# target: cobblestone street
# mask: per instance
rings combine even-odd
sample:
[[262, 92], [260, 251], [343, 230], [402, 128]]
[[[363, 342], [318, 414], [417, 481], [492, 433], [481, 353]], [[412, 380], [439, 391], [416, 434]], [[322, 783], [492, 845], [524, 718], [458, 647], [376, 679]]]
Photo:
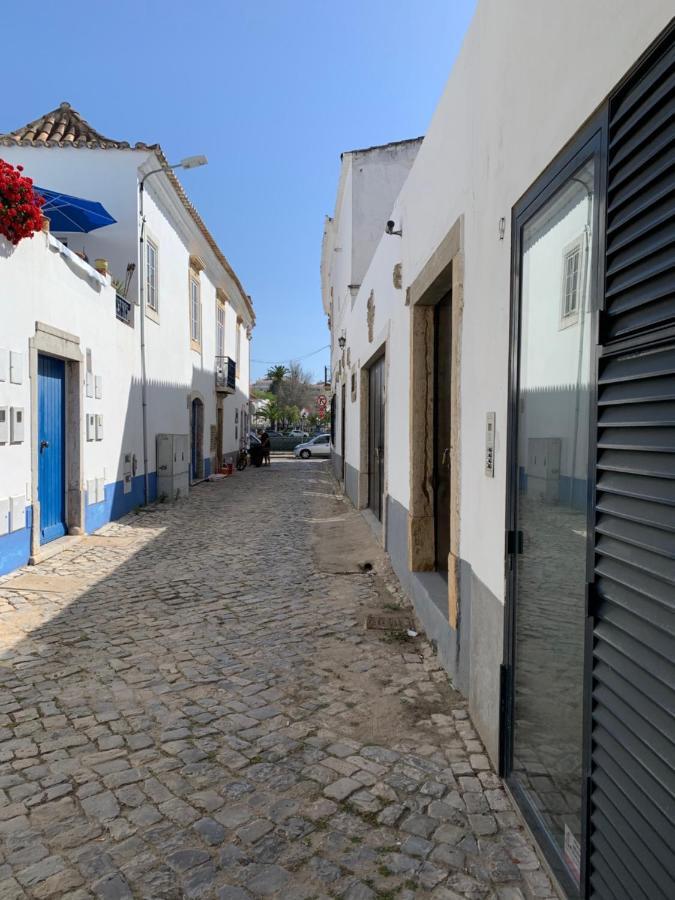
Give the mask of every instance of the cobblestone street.
[[215, 898], [233, 900], [261, 897], [432, 900], [549, 898], [553, 891], [470, 722], [465, 707], [422, 636], [405, 641], [406, 632], [365, 630], [367, 613], [392, 612], [405, 601], [372, 538], [361, 546], [363, 569], [346, 566], [343, 575], [321, 564], [321, 522], [347, 530], [360, 517], [336, 494], [328, 463], [274, 460], [272, 466], [195, 487], [188, 501], [137, 512], [42, 563], [0, 581], [0, 898], [120, 898]]

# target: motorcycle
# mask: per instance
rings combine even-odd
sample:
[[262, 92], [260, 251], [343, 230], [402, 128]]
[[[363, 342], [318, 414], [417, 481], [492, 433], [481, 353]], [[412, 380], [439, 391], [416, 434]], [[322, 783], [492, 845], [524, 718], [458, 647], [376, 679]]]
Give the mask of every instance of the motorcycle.
[[236, 466], [237, 471], [243, 471], [247, 467], [248, 461], [248, 454], [246, 448], [242, 447], [239, 451], [237, 459]]

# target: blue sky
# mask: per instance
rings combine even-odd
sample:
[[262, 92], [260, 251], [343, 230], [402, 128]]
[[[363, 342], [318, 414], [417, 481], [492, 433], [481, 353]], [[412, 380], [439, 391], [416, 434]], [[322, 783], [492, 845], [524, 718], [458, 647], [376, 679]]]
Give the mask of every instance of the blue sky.
[[[37, 42], [32, 60], [27, 62], [26, 40], [4, 42], [3, 71], [16, 74], [0, 105], [0, 131], [11, 130], [67, 100], [97, 129], [113, 138], [159, 142], [171, 160], [195, 153], [207, 154], [209, 167], [180, 175], [190, 196], [251, 295], [258, 315], [252, 350], [254, 378], [268, 369], [268, 362], [301, 358], [328, 343], [328, 331], [321, 306], [319, 268], [323, 215], [333, 212], [341, 151], [423, 135], [449, 73], [474, 8], [474, 0], [312, 0], [114, 0], [61, 0], [57, 3], [30, 0], [3, 8], [4, 34], [26, 34]], [[325, 351], [301, 360], [318, 378], [329, 358]], [[30, 26], [39, 21], [38, 38]]]

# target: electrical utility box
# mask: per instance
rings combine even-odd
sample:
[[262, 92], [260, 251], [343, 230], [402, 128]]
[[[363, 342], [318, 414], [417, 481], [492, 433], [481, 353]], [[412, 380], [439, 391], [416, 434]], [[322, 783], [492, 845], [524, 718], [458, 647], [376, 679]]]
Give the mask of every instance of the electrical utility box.
[[24, 440], [24, 407], [10, 407], [10, 443], [22, 443]]
[[527, 494], [531, 497], [550, 503], [558, 503], [560, 499], [561, 440], [557, 437], [547, 437], [545, 438], [528, 438]]
[[189, 463], [190, 459], [188, 434], [158, 434], [156, 438], [157, 470], [157, 493], [159, 498], [164, 497], [170, 500], [187, 497], [189, 490]]

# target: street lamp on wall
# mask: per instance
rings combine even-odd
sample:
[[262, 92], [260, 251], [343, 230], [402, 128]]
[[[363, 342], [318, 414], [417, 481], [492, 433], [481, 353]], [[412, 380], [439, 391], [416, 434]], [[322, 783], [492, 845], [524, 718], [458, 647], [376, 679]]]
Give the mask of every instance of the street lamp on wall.
[[344, 349], [346, 345], [346, 337], [344, 331], [340, 336], [338, 340], [338, 342], [340, 349], [344, 350]]

